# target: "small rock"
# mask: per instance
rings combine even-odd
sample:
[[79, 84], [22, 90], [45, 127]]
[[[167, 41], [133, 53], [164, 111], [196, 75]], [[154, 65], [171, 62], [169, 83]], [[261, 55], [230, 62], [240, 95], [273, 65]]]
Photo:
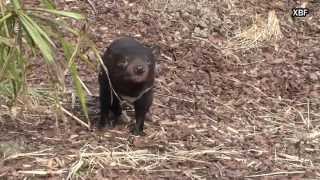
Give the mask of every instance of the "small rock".
[[318, 79], [318, 77], [316, 73], [311, 73], [310, 75], [309, 73], [309, 78], [313, 81], [317, 81]]
[[200, 22], [198, 23], [200, 27], [207, 28], [208, 27], [208, 23], [204, 20], [200, 20]]
[[199, 37], [206, 38], [208, 37], [208, 29], [202, 29], [199, 27], [195, 27], [194, 31], [194, 35]]
[[99, 31], [106, 32], [108, 31], [108, 27], [106, 26], [101, 26], [100, 28], [99, 26]]
[[96, 58], [95, 53], [93, 51], [89, 51], [87, 56], [89, 56], [87, 57], [91, 60], [95, 60]]

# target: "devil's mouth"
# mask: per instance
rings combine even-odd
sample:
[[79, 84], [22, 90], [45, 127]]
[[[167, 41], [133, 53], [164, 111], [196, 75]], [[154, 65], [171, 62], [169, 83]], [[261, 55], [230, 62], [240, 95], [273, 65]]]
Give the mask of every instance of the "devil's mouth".
[[146, 81], [146, 79], [147, 79], [145, 75], [138, 75], [140, 76], [135, 75], [130, 77], [130, 81], [134, 82], [138, 82], [138, 83]]

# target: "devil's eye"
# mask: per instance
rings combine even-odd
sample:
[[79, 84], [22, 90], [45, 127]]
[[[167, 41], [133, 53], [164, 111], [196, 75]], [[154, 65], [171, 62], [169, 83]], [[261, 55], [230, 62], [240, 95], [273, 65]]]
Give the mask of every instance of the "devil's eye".
[[149, 64], [151, 64], [151, 58], [147, 57], [145, 57], [146, 62]]
[[117, 65], [118, 67], [122, 68], [126, 68], [127, 64], [128, 66], [128, 61], [125, 59], [121, 60], [117, 63]]

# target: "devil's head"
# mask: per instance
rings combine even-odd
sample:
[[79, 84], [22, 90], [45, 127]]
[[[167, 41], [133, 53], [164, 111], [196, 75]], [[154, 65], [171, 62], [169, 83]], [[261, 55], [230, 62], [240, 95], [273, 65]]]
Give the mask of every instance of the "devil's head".
[[129, 82], [136, 83], [142, 83], [151, 77], [152, 79], [154, 75], [155, 65], [155, 61], [156, 57], [159, 53], [159, 49], [157, 46], [153, 47], [146, 47], [142, 45], [135, 41], [131, 42], [132, 40], [128, 42], [124, 42], [116, 44], [112, 44], [107, 52], [108, 60], [107, 64], [110, 72], [110, 76], [119, 81]]

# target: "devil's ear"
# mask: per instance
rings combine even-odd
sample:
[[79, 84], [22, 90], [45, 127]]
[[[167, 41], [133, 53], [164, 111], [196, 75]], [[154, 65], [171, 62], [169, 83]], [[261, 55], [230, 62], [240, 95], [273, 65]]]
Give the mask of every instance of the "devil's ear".
[[156, 57], [160, 56], [160, 47], [158, 45], [154, 45], [150, 47], [152, 53], [154, 57]]

